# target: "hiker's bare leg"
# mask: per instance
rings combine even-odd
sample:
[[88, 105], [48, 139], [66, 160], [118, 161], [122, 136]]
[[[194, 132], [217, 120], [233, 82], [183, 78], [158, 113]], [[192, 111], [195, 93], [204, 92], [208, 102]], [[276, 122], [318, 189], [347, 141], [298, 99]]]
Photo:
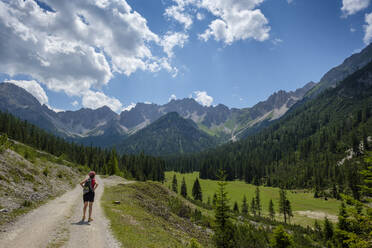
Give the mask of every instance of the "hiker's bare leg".
[[89, 220], [91, 220], [92, 212], [92, 210], [93, 202], [89, 202]]
[[85, 219], [87, 206], [88, 206], [88, 202], [84, 202], [83, 213], [83, 221]]

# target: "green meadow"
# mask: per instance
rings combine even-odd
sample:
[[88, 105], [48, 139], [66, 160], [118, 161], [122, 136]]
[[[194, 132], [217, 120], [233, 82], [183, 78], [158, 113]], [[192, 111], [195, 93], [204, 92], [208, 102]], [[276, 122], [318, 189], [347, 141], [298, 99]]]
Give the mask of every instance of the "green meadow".
[[[315, 219], [322, 221], [326, 215], [327, 217], [333, 221], [337, 221], [338, 210], [341, 202], [332, 198], [327, 200], [313, 197], [313, 192], [307, 192], [303, 190], [288, 190], [287, 193], [288, 199], [290, 200], [294, 217], [291, 222], [305, 226], [314, 224]], [[257, 186], [240, 181], [231, 181], [233, 182], [228, 182], [227, 189], [231, 207], [237, 200], [240, 208], [242, 201], [244, 195], [246, 195], [249, 205], [255, 194], [256, 187]], [[277, 215], [276, 219], [282, 219], [279, 215], [279, 188], [267, 187], [260, 186], [261, 200], [263, 215], [268, 215], [268, 208], [270, 199], [272, 199], [274, 203], [274, 207]], [[185, 177], [186, 184], [187, 186], [188, 196], [191, 196], [192, 188], [195, 179], [199, 176], [198, 172], [182, 174], [173, 172], [166, 172], [165, 175], [166, 179], [165, 183], [167, 187], [171, 186], [173, 175], [176, 174], [179, 189], [178, 192], [180, 192], [182, 178]], [[212, 202], [212, 200], [218, 186], [217, 181], [200, 179], [199, 178], [203, 195], [203, 202], [207, 202], [209, 196]]]

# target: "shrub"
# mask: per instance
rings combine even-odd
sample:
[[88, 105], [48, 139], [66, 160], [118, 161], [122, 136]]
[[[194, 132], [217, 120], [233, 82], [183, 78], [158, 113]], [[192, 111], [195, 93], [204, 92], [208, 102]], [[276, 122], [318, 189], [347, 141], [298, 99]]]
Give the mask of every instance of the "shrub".
[[47, 177], [48, 176], [50, 172], [49, 167], [45, 167], [42, 173], [43, 173], [43, 175]]
[[197, 240], [193, 238], [192, 240], [191, 238], [189, 245], [186, 247], [191, 248], [202, 248], [202, 246]]

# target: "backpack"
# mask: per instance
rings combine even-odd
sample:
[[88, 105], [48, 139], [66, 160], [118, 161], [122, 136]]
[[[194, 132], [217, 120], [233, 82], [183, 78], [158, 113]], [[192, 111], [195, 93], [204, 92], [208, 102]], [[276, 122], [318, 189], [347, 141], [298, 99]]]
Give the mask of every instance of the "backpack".
[[92, 183], [92, 181], [90, 177], [85, 183], [83, 189], [83, 193], [85, 194], [89, 192], [93, 192]]

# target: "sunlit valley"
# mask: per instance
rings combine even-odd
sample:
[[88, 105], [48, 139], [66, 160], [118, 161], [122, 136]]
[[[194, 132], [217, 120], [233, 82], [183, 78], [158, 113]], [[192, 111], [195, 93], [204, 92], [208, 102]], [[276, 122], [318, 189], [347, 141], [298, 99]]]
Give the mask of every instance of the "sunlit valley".
[[372, 6], [369, 0], [306, 1], [302, 0], [108, 0], [102, 1], [32, 0], [0, 1], [0, 247], [139, 247], [294, 248], [372, 248]]

